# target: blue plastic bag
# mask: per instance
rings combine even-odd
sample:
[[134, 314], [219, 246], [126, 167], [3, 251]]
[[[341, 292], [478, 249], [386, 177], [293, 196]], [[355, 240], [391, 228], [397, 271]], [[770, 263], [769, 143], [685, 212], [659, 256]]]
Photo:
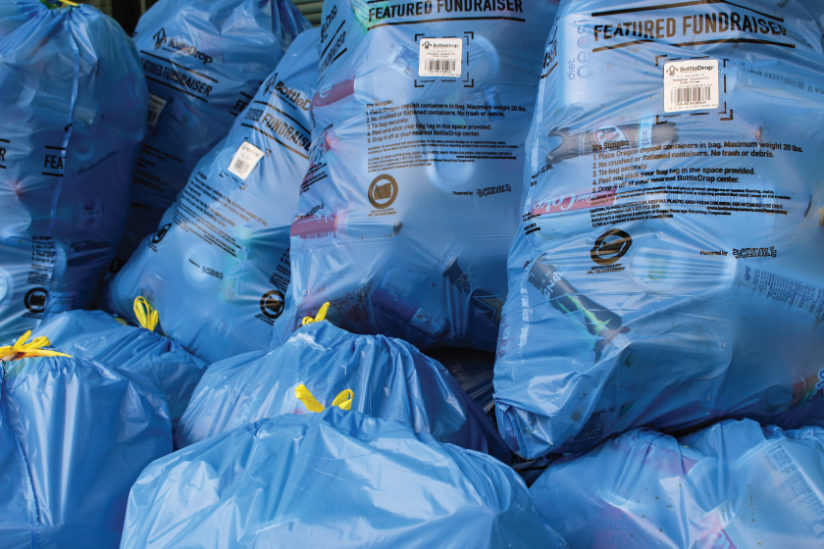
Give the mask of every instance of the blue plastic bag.
[[148, 94], [134, 45], [115, 22], [89, 5], [51, 9], [38, 0], [11, 0], [0, 3], [0, 342], [17, 336], [54, 312], [91, 306], [98, 293], [101, 278], [115, 254], [129, 207], [129, 197], [138, 144], [145, 135]]
[[289, 230], [296, 213], [300, 183], [309, 164], [307, 153], [310, 140], [309, 106], [316, 80], [318, 29], [300, 35], [225, 137], [197, 166], [174, 205], [165, 213], [159, 232], [146, 239], [106, 289], [107, 308], [127, 316], [136, 297], [143, 295], [160, 314], [160, 330], [193, 353], [211, 362], [256, 349], [268, 348], [274, 322], [283, 313], [289, 279]]
[[324, 2], [319, 83], [312, 110], [316, 125], [313, 132], [312, 165], [301, 189], [298, 219], [292, 227], [292, 294], [298, 311], [285, 316], [277, 330], [281, 341], [303, 316], [331, 300], [336, 324], [359, 333], [381, 333], [405, 339], [422, 348], [449, 344], [493, 351], [506, 287], [505, 257], [517, 225], [524, 157], [523, 145], [536, 92], [542, 47], [557, 7], [557, 1], [374, 3], [347, 0]]
[[[799, 0], [799, 2], [807, 8], [820, 25], [822, 34], [824, 35], [824, 4], [819, 0]], [[824, 36], [822, 36], [822, 40], [824, 40]]]
[[212, 364], [202, 378], [176, 431], [176, 443], [181, 447], [261, 419], [287, 414], [306, 414], [337, 406], [387, 420], [395, 420], [411, 425], [416, 431], [431, 433], [437, 440], [488, 453], [507, 462], [511, 455], [491, 422], [477, 404], [464, 391], [440, 363], [424, 355], [405, 341], [383, 336], [355, 335], [324, 321], [304, 325], [283, 345], [267, 353], [249, 353]]
[[155, 406], [159, 396], [98, 363], [65, 356], [31, 357], [17, 360], [0, 346], [0, 503], [0, 543], [5, 549], [52, 548], [114, 548], [119, 544], [129, 490], [145, 465], [172, 451], [171, 428], [167, 410]]
[[194, 444], [148, 466], [131, 490], [122, 546], [126, 549], [195, 546], [204, 548], [257, 547], [415, 548], [428, 547], [448, 548], [565, 547], [564, 543], [546, 524], [531, 500], [525, 485], [511, 469], [490, 456], [439, 442], [426, 433], [417, 433], [402, 423], [377, 419], [333, 407], [323, 413], [300, 416], [290, 415], [264, 420]]
[[141, 18], [134, 33], [150, 92], [149, 134], [143, 144], [135, 173], [132, 209], [118, 259], [124, 262], [144, 237], [157, 231], [162, 217], [186, 184], [193, 168], [224, 136], [252, 99], [259, 86], [275, 68], [294, 38], [311, 25], [290, 0], [159, 0]]
[[186, 351], [168, 338], [142, 327], [124, 325], [113, 317], [101, 311], [78, 311], [64, 312], [49, 319], [36, 330], [34, 335], [47, 337], [53, 346], [63, 352], [79, 358], [96, 361], [117, 372], [131, 378], [138, 376], [162, 392], [168, 407], [171, 418], [175, 423], [181, 417], [201, 376], [206, 368], [206, 364]]
[[824, 428], [811, 427], [785, 432], [776, 427], [763, 428], [752, 420], [735, 421], [728, 420], [681, 439], [646, 430], [632, 431], [606, 443], [582, 457], [558, 462], [550, 466], [529, 491], [550, 523], [574, 547], [614, 549], [644, 547], [746, 548], [757, 547], [821, 547], [824, 543], [824, 499], [820, 490], [824, 482]]
[[820, 184], [824, 88], [824, 58], [819, 27], [800, 3], [790, 0], [779, 10], [766, 0], [700, 4], [634, 1], [623, 11], [607, 0], [581, 0], [564, 3], [547, 47], [545, 74], [528, 143], [528, 193], [508, 264], [510, 286], [501, 327], [495, 384], [499, 428], [512, 448], [526, 457], [588, 448], [609, 435], [642, 425], [661, 430], [683, 429], [724, 417], [749, 417], [790, 427], [824, 421], [821, 398], [824, 334], [824, 185]]

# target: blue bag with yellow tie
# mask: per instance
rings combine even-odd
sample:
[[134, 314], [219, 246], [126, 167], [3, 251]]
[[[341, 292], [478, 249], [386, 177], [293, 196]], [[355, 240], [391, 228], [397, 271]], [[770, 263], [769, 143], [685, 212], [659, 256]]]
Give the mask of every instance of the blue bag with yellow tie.
[[161, 397], [148, 385], [136, 382], [101, 364], [44, 348], [49, 342], [43, 336], [28, 342], [29, 333], [0, 349], [0, 544], [5, 549], [49, 548], [57, 549], [118, 547], [129, 489], [145, 466], [172, 450], [170, 421]]
[[104, 312], [80, 310], [70, 311], [56, 315], [44, 323], [35, 331], [35, 335], [48, 337], [54, 347], [74, 356], [97, 361], [111, 369], [134, 379], [147, 382], [160, 390], [168, 406], [172, 420], [177, 421], [184, 411], [192, 393], [206, 367], [206, 363], [186, 351], [172, 340], [155, 332], [157, 314], [150, 310], [143, 314], [145, 302], [138, 299], [135, 304], [136, 320], [141, 326], [126, 325]]
[[470, 396], [466, 394], [442, 365], [421, 353], [410, 344], [394, 338], [353, 334], [324, 321], [306, 323], [286, 343], [268, 352], [253, 352], [215, 363], [208, 368], [196, 389], [176, 433], [176, 443], [183, 446], [261, 419], [281, 415], [319, 412], [330, 406], [355, 410], [366, 415], [399, 421], [411, 425], [417, 432], [429, 432], [438, 440], [489, 453], [505, 461], [509, 461], [509, 453], [491, 422]]

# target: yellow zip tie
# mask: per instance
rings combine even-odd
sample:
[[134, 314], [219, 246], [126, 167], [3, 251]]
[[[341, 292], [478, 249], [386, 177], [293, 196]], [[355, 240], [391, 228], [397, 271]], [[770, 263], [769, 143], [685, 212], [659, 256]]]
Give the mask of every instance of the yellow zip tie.
[[[304, 384], [300, 384], [295, 390], [296, 398], [302, 402], [310, 412], [319, 413], [325, 410], [325, 406], [316, 399]], [[333, 401], [332, 406], [336, 406], [347, 411], [351, 410], [354, 396], [354, 392], [350, 389], [346, 389], [338, 394]]]
[[32, 357], [46, 357], [61, 356], [70, 357], [70, 355], [56, 351], [42, 349], [42, 347], [50, 346], [51, 344], [47, 337], [41, 336], [31, 341], [27, 342], [28, 338], [33, 334], [30, 329], [22, 335], [13, 345], [0, 347], [0, 361], [9, 361]]
[[60, 3], [68, 5], [74, 7], [78, 7], [79, 5], [78, 3], [67, 0], [59, 0], [60, 2]]
[[347, 389], [339, 393], [335, 398], [332, 403], [332, 407], [336, 406], [343, 410], [350, 411], [353, 403], [354, 393], [352, 389]]
[[325, 302], [321, 307], [315, 317], [307, 316], [303, 318], [301, 326], [306, 325], [311, 323], [318, 322], [325, 320], [328, 311], [330, 307], [330, 302]]
[[136, 319], [140, 326], [150, 331], [154, 332], [159, 322], [159, 314], [148, 302], [142, 295], [134, 299], [133, 308]]
[[310, 412], [318, 413], [322, 412], [325, 408], [312, 394], [304, 384], [300, 384], [295, 390], [295, 397], [302, 402]]

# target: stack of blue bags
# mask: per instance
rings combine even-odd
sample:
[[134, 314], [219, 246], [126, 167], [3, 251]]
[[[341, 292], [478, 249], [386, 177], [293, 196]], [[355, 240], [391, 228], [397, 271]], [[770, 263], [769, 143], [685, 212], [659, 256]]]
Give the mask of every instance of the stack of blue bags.
[[374, 2], [325, 0], [320, 26], [313, 29], [290, 0], [160, 0], [141, 18], [133, 42], [96, 9], [61, 0], [8, 0], [0, 12], [0, 241], [0, 545], [12, 547], [447, 547], [716, 548], [824, 546], [824, 258], [824, 184], [820, 183], [824, 86], [823, 10], [808, 0], [669, 3], [646, 0], [537, 0], [530, 2]]

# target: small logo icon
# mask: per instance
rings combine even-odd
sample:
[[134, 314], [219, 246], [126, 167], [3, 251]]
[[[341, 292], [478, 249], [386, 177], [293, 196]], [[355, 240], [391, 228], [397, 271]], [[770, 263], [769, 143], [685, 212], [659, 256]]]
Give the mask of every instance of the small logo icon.
[[160, 228], [157, 233], [153, 236], [151, 241], [153, 244], [157, 244], [163, 240], [171, 226], [171, 223], [167, 223]]
[[167, 41], [167, 36], [164, 28], [159, 29], [153, 36], [154, 42], [155, 40], [154, 49], [158, 49], [165, 45]]
[[397, 198], [398, 192], [398, 185], [395, 179], [386, 173], [375, 178], [370, 185], [368, 192], [368, 197], [371, 204], [378, 209], [385, 209], [391, 206]]
[[629, 234], [624, 231], [617, 229], [613, 229], [603, 234], [596, 240], [591, 252], [591, 257], [594, 262], [600, 265], [611, 265], [619, 261], [629, 250], [632, 244], [632, 239]]
[[43, 313], [45, 310], [48, 297], [48, 291], [44, 288], [34, 288], [25, 295], [24, 301], [25, 307], [32, 313], [36, 314]]
[[277, 290], [272, 290], [263, 295], [260, 301], [260, 309], [264, 316], [271, 319], [276, 319], [283, 313], [285, 302], [284, 294]]
[[427, 50], [431, 48], [431, 44], [429, 41], [425, 41], [423, 44], [424, 49], [428, 49]]
[[670, 65], [667, 69], [667, 74], [671, 77], [673, 77], [677, 71], [676, 67], [674, 65]]

